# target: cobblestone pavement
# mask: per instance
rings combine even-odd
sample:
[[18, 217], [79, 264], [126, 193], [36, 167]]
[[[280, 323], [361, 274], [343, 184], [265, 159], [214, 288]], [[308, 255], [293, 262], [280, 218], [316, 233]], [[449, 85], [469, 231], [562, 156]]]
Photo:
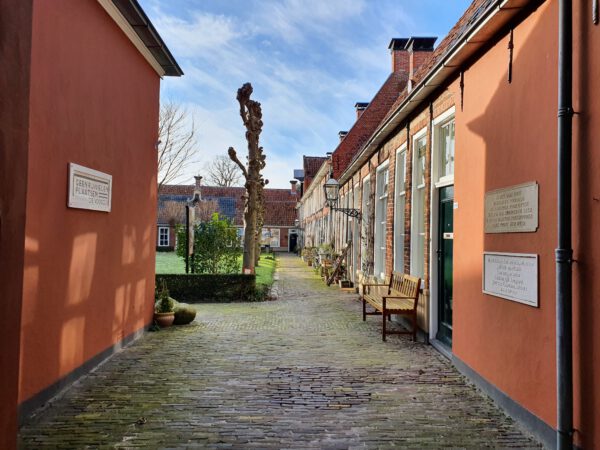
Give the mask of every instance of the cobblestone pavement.
[[199, 315], [193, 324], [148, 334], [83, 379], [21, 430], [21, 448], [212, 448], [225, 449], [308, 448], [333, 449], [394, 448], [536, 448], [540, 447], [471, 385], [448, 362], [431, 347], [404, 336], [390, 336], [385, 344], [380, 339], [380, 318], [372, 317], [363, 323], [356, 295], [340, 292], [338, 288], [325, 286], [298, 258], [287, 254], [280, 258], [279, 300], [263, 303], [198, 305]]

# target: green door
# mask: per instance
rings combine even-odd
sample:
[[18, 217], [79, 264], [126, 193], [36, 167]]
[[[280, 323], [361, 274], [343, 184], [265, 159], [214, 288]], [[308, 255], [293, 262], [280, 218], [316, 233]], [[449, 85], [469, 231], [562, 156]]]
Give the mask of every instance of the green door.
[[454, 186], [449, 186], [440, 189], [439, 196], [439, 218], [438, 249], [437, 253], [438, 261], [438, 329], [436, 338], [451, 347], [452, 342], [452, 302], [453, 280], [453, 220]]

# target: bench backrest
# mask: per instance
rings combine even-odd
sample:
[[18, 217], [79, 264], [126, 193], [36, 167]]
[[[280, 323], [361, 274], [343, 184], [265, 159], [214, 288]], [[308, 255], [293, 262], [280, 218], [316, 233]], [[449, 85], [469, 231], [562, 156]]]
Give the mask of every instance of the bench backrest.
[[395, 271], [390, 278], [389, 291], [390, 296], [398, 293], [401, 295], [415, 300], [414, 307], [416, 310], [419, 297], [419, 294], [421, 279], [407, 274], [403, 274]]

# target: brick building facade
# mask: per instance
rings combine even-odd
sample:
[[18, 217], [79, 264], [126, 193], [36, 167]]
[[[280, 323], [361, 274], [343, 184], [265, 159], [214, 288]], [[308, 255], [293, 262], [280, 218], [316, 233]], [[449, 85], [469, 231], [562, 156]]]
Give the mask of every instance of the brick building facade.
[[[246, 190], [242, 187], [230, 187], [208, 186], [202, 184], [202, 177], [198, 176], [194, 185], [163, 185], [160, 190], [158, 199], [156, 239], [156, 246], [158, 251], [173, 251], [176, 245], [175, 225], [185, 223], [185, 205], [197, 194], [200, 201], [197, 205], [195, 213], [197, 220], [209, 220], [213, 213], [217, 213], [222, 217], [227, 217], [239, 231], [239, 235], [243, 236], [244, 222], [244, 197]], [[297, 245], [298, 233], [296, 227], [296, 204], [300, 196], [297, 190], [297, 182], [292, 182], [290, 189], [264, 189], [265, 213], [262, 245], [268, 245], [275, 251], [294, 251]]]
[[[341, 184], [338, 206], [361, 210], [362, 223], [322, 206], [320, 215], [333, 223], [329, 237], [338, 250], [349, 240], [354, 244], [348, 263], [351, 274], [361, 270], [384, 280], [394, 271], [416, 274], [424, 280], [417, 318], [424, 339], [435, 347], [550, 448], [556, 445], [557, 410], [555, 249], [557, 238], [557, 176], [556, 149], [558, 0], [496, 2], [475, 0], [434, 51], [431, 38], [393, 39], [390, 46], [393, 70], [406, 72], [382, 104], [383, 114], [375, 127], [363, 120], [383, 90], [378, 93], [333, 153], [331, 175]], [[591, 343], [600, 339], [600, 330], [593, 324], [600, 319], [600, 308], [592, 299], [598, 296], [600, 242], [594, 234], [600, 225], [600, 211], [598, 204], [600, 157], [591, 150], [595, 128], [600, 124], [600, 103], [594, 101], [600, 65], [600, 28], [594, 25], [591, 9], [574, 4], [574, 110], [580, 112], [573, 124], [573, 248], [576, 262], [573, 271], [573, 402], [575, 443], [583, 449], [600, 446], [600, 390], [592, 381], [600, 369], [600, 349]], [[533, 229], [493, 232], [484, 225], [495, 217], [485, 202], [492, 194], [533, 185], [537, 192], [528, 213], [540, 223]], [[535, 293], [535, 302], [527, 304], [517, 296], [490, 291], [488, 277], [495, 276], [487, 261], [490, 255], [500, 255], [503, 261], [518, 258], [520, 267], [528, 257], [536, 261], [534, 281], [508, 278], [515, 286]], [[305, 206], [323, 201], [321, 189], [304, 192], [299, 213], [306, 224]], [[354, 130], [366, 131], [359, 140]]]

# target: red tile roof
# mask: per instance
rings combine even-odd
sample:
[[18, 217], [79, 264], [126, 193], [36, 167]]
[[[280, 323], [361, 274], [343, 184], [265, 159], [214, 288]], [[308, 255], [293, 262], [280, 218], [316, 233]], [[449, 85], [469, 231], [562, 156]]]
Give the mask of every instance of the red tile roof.
[[304, 175], [303, 188], [305, 193], [310, 184], [321, 167], [328, 159], [327, 157], [319, 157], [303, 156], [303, 163]]
[[348, 166], [354, 157], [360, 150], [384, 118], [406, 85], [408, 80], [408, 73], [403, 71], [392, 72], [385, 82], [371, 101], [368, 106], [362, 113], [348, 133], [339, 144], [333, 154], [332, 160], [333, 172], [334, 178], [338, 178]]
[[[243, 220], [244, 204], [243, 197], [246, 191], [244, 187], [232, 187], [200, 186], [201, 198], [206, 202], [204, 205], [233, 220], [234, 225], [243, 226]], [[265, 226], [293, 226], [296, 219], [296, 211], [295, 207], [299, 197], [289, 189], [271, 189], [267, 188], [264, 192], [265, 198]], [[186, 202], [192, 198], [196, 185], [163, 185], [159, 192], [158, 223], [168, 223], [173, 216], [173, 203], [182, 204], [182, 209]], [[204, 216], [211, 211], [203, 211]]]
[[[478, 18], [488, 7], [495, 0], [474, 0], [444, 39], [440, 43], [433, 52], [431, 56], [417, 69], [413, 77], [413, 86], [416, 85], [425, 78], [436, 64], [445, 57], [448, 52], [453, 45], [460, 40], [468, 29], [470, 24]], [[408, 97], [409, 91], [405, 87], [384, 118], [381, 122], [382, 125], [390, 116], [392, 116], [406, 98]]]

